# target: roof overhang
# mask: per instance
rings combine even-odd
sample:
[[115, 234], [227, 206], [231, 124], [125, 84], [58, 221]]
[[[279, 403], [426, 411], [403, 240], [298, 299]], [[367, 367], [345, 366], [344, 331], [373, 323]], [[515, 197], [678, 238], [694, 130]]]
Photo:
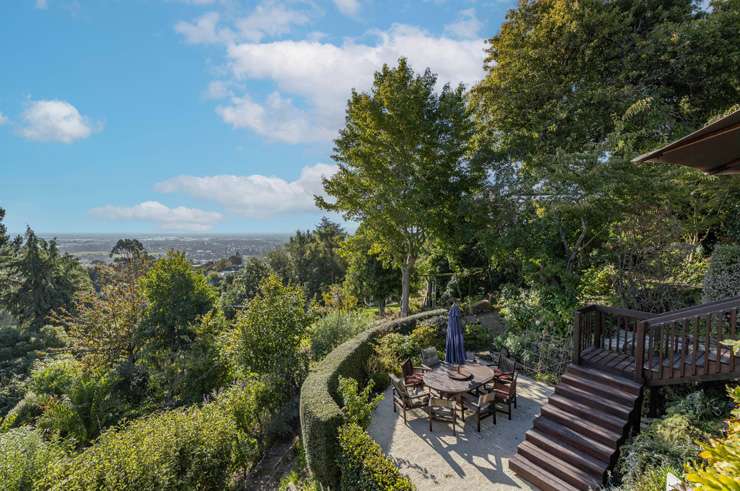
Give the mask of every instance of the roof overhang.
[[740, 174], [740, 109], [729, 115], [659, 149], [650, 152], [633, 159], [634, 163], [647, 162], [658, 162], [683, 165], [692, 167], [711, 175]]

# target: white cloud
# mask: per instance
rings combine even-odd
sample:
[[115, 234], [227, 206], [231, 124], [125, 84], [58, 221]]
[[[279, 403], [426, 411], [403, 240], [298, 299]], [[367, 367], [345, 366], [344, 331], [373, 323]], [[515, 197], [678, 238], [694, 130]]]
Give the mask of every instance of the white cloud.
[[222, 214], [215, 212], [210, 212], [193, 208], [181, 207], [170, 208], [156, 201], [146, 201], [131, 207], [123, 207], [108, 205], [90, 210], [91, 214], [98, 217], [111, 220], [132, 220], [154, 222], [163, 230], [204, 231], [209, 230], [214, 224], [222, 219]]
[[8, 122], [8, 118], [4, 115], [1, 112], [0, 115], [0, 126], [3, 125]]
[[264, 37], [271, 37], [283, 35], [289, 32], [293, 26], [298, 26], [307, 24], [310, 20], [309, 15], [302, 11], [290, 9], [279, 3], [274, 1], [267, 1], [257, 6], [250, 15], [237, 19], [235, 23], [242, 39], [255, 42], [259, 41]]
[[313, 195], [324, 195], [321, 177], [329, 177], [337, 171], [337, 166], [325, 164], [316, 164], [312, 166], [304, 166], [297, 180], [289, 181], [275, 176], [253, 175], [244, 176], [230, 175], [221, 175], [200, 177], [194, 176], [182, 176], [171, 178], [156, 185], [155, 190], [166, 193], [182, 192], [197, 198], [215, 201], [234, 213], [253, 218], [268, 218], [278, 214], [316, 211]]
[[218, 28], [220, 17], [219, 12], [207, 12], [199, 17], [193, 22], [180, 21], [175, 26], [175, 30], [183, 36], [188, 44], [210, 44], [228, 42], [234, 40], [234, 34], [229, 28]]
[[228, 83], [223, 81], [213, 81], [209, 83], [209, 84], [204, 94], [204, 98], [214, 100], [227, 98], [233, 94], [230, 88]]
[[[312, 19], [306, 11], [292, 9], [274, 0], [268, 0], [256, 6], [250, 14], [243, 16], [230, 16], [225, 19], [216, 11], [208, 12], [190, 22], [182, 21], [176, 23], [175, 30], [182, 35], [189, 44], [203, 44], [226, 43], [238, 41], [258, 42], [267, 37], [275, 37], [289, 33], [293, 27], [307, 24]], [[222, 21], [231, 21], [232, 27], [221, 26]]]
[[458, 18], [455, 22], [445, 25], [444, 28], [445, 33], [461, 39], [473, 39], [477, 38], [482, 27], [482, 23], [477, 17], [474, 9], [470, 8], [461, 11]]
[[268, 139], [288, 143], [297, 143], [311, 141], [320, 141], [332, 138], [334, 132], [327, 128], [313, 125], [309, 114], [295, 106], [291, 99], [282, 97], [278, 92], [273, 92], [267, 98], [264, 104], [257, 103], [248, 96], [232, 97], [228, 106], [218, 106], [216, 110], [223, 120], [236, 128], [247, 128]]
[[36, 0], [35, 3], [35, 7], [38, 9], [44, 10], [48, 8], [48, 4], [47, 0]]
[[342, 14], [349, 16], [354, 16], [359, 12], [360, 4], [359, 0], [334, 0], [335, 5], [339, 9]]
[[319, 137], [329, 139], [342, 125], [346, 101], [352, 89], [367, 90], [372, 83], [373, 75], [384, 63], [395, 64], [399, 57], [406, 56], [417, 71], [429, 67], [439, 75], [440, 82], [463, 83], [470, 86], [483, 76], [484, 39], [462, 40], [434, 36], [418, 28], [395, 24], [389, 31], [373, 31], [375, 44], [366, 44], [348, 40], [340, 45], [316, 41], [278, 41], [267, 43], [245, 43], [228, 45], [227, 52], [231, 72], [237, 81], [270, 80], [276, 84], [279, 93], [268, 98], [267, 104], [260, 104], [248, 98], [246, 104], [240, 99], [232, 101], [233, 112], [222, 107], [217, 110], [224, 120], [235, 125], [236, 113], [244, 115], [239, 126], [251, 128], [258, 132], [272, 119], [276, 99], [283, 100], [296, 95], [307, 108], [299, 113], [283, 112], [299, 118], [288, 138], [275, 138], [293, 142], [312, 141]]
[[59, 100], [40, 100], [31, 102], [22, 114], [23, 126], [20, 130], [21, 136], [30, 140], [45, 141], [54, 141], [68, 143], [90, 136], [93, 132], [101, 128], [100, 124], [93, 123], [87, 118], [81, 115], [73, 105], [65, 101]]

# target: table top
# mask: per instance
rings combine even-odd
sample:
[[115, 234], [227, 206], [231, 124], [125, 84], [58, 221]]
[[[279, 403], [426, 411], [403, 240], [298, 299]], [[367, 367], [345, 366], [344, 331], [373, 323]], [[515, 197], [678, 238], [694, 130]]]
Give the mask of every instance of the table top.
[[424, 374], [424, 384], [429, 387], [440, 392], [449, 393], [460, 393], [472, 390], [484, 383], [491, 381], [495, 375], [494, 369], [490, 367], [476, 363], [465, 363], [462, 367], [474, 376], [468, 380], [454, 380], [448, 376], [448, 372], [456, 370], [456, 368], [448, 365], [442, 364], [436, 368]]

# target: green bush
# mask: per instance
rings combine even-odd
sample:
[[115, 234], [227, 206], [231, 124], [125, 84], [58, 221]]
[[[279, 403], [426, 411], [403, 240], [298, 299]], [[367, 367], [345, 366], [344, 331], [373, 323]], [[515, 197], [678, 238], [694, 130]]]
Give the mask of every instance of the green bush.
[[709, 302], [740, 295], [740, 245], [733, 244], [717, 245], [712, 255], [709, 267], [704, 277], [703, 296], [705, 302]]
[[339, 464], [341, 471], [340, 489], [345, 490], [385, 491], [390, 490], [398, 491], [405, 490], [412, 490], [413, 486], [408, 478], [402, 475], [393, 462], [384, 455], [379, 444], [372, 439], [358, 424], [349, 423], [339, 428], [338, 436], [340, 449]]
[[444, 349], [445, 340], [444, 335], [435, 325], [427, 324], [421, 324], [413, 329], [409, 336], [410, 341], [413, 343], [414, 349], [413, 357], [419, 358], [420, 354], [420, 350], [427, 347], [434, 347], [440, 351]]
[[311, 348], [313, 359], [320, 360], [333, 349], [337, 346], [353, 336], [369, 328], [372, 321], [371, 317], [364, 313], [358, 312], [333, 311], [312, 324], [309, 329], [309, 333], [311, 341]]
[[399, 333], [393, 332], [387, 334], [379, 339], [375, 347], [375, 354], [382, 370], [399, 375], [400, 375], [402, 363], [408, 358], [418, 357], [419, 347], [414, 339], [410, 336], [405, 336]]
[[372, 341], [380, 335], [393, 331], [409, 332], [421, 320], [445, 314], [445, 310], [436, 310], [382, 323], [359, 334], [336, 348], [315, 366], [301, 387], [300, 412], [302, 435], [308, 466], [314, 478], [325, 486], [336, 487], [339, 482], [339, 469], [337, 465], [338, 451], [338, 428], [343, 422], [343, 416], [338, 403], [338, 375], [364, 381], [367, 376], [367, 363], [373, 351]]
[[51, 464], [60, 460], [64, 457], [65, 453], [62, 447], [54, 442], [45, 441], [40, 431], [25, 427], [12, 429], [4, 433], [0, 433], [0, 484], [0, 488], [9, 491], [22, 491], [40, 488], [33, 485], [46, 474], [48, 468]]
[[195, 406], [164, 412], [135, 420], [121, 429], [110, 429], [104, 432], [94, 444], [72, 458], [55, 462], [50, 471], [40, 482], [41, 487], [57, 490], [129, 489], [138, 491], [180, 489], [225, 489], [234, 470], [257, 458], [257, 446], [254, 436], [243, 433], [255, 424], [252, 418], [259, 407], [259, 402], [248, 394], [240, 398], [233, 392], [242, 388], [230, 390], [216, 400], [201, 407]]
[[344, 415], [347, 422], [354, 423], [358, 425], [364, 429], [368, 427], [374, 410], [379, 405], [383, 398], [383, 394], [373, 395], [374, 382], [370, 380], [364, 389], [360, 392], [358, 381], [352, 378], [347, 378], [339, 376], [339, 392], [343, 404], [342, 409]]
[[623, 485], [628, 489], [643, 491], [665, 490], [665, 477], [668, 470], [680, 477], [684, 463], [695, 461], [700, 448], [697, 442], [705, 439], [708, 435], [707, 431], [717, 431], [722, 418], [726, 411], [727, 404], [721, 398], [708, 396], [702, 391], [697, 391], [669, 403], [665, 417], [654, 421], [630, 442], [622, 447], [616, 469], [621, 473]]
[[464, 333], [465, 349], [471, 351], [477, 351], [489, 349], [493, 342], [493, 336], [490, 330], [479, 323], [467, 323], [464, 328]]
[[40, 394], [55, 395], [62, 395], [68, 393], [73, 384], [81, 377], [83, 370], [82, 364], [70, 356], [66, 356], [39, 363], [35, 366], [31, 375], [30, 389], [35, 392]]

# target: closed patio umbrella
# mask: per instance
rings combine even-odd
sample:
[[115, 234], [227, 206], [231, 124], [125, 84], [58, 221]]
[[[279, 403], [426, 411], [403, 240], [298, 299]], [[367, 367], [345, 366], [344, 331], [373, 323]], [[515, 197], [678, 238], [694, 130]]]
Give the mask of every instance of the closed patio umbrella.
[[464, 363], [466, 358], [464, 344], [464, 339], [461, 318], [462, 314], [459, 306], [455, 302], [449, 311], [446, 341], [446, 347], [445, 360], [447, 363], [459, 365]]

